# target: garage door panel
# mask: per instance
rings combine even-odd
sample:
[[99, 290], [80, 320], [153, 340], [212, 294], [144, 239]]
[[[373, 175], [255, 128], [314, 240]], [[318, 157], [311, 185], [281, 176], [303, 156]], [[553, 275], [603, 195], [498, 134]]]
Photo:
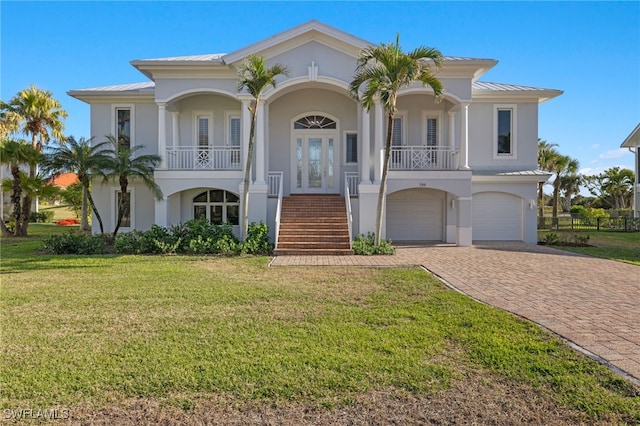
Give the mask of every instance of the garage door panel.
[[387, 196], [387, 238], [396, 241], [436, 240], [441, 241], [443, 237], [443, 199], [425, 190], [405, 190]]
[[473, 219], [472, 224], [473, 240], [522, 240], [523, 220], [523, 208], [522, 199], [516, 196], [504, 193], [491, 192], [473, 194], [472, 211]]

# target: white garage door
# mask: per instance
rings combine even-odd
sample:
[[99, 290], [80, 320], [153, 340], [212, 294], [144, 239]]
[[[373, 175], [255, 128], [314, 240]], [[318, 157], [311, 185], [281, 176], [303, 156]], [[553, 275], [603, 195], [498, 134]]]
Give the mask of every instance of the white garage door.
[[473, 240], [523, 240], [523, 204], [521, 198], [509, 194], [492, 192], [482, 192], [473, 195], [472, 208], [472, 228]]
[[443, 200], [431, 191], [426, 189], [403, 190], [387, 196], [386, 229], [387, 239], [394, 241], [407, 241], [430, 240], [443, 241]]

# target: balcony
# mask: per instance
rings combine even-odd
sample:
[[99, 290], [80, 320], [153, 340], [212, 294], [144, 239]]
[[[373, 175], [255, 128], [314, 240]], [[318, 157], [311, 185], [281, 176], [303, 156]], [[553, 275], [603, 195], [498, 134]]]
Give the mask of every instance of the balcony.
[[166, 151], [166, 168], [170, 170], [242, 170], [241, 158], [242, 159], [240, 147], [208, 146], [204, 147], [192, 146], [179, 146], [177, 147], [169, 147]]
[[457, 151], [451, 147], [445, 146], [403, 146], [401, 147], [393, 147], [391, 151], [390, 170], [408, 170], [412, 171], [439, 170], [453, 170], [457, 169], [456, 155]]

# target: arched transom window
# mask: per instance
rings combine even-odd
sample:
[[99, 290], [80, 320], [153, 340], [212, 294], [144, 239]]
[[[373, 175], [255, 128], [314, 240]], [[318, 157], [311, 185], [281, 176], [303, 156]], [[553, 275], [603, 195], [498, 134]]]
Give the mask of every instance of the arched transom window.
[[303, 117], [295, 121], [294, 125], [294, 129], [336, 129], [336, 122], [328, 117], [317, 115], [308, 115], [310, 116]]
[[225, 222], [235, 225], [239, 225], [239, 197], [233, 193], [223, 190], [215, 189], [203, 192], [193, 198], [194, 219], [204, 217], [211, 222], [215, 224], [221, 224]]

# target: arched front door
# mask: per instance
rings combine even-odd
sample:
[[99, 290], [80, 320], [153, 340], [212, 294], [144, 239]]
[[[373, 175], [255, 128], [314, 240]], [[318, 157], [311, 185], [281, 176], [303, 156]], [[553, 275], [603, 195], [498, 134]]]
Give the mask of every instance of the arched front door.
[[339, 155], [337, 122], [333, 119], [323, 115], [313, 114], [304, 116], [294, 121], [292, 133], [293, 156], [292, 169], [292, 193], [339, 193], [338, 159]]

